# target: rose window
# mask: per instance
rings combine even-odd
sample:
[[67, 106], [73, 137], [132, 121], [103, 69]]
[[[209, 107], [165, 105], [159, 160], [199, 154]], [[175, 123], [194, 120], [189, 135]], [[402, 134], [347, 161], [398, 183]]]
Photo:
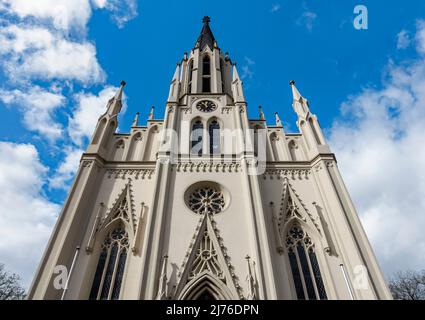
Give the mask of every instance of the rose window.
[[213, 187], [203, 187], [195, 190], [189, 195], [188, 204], [191, 210], [197, 213], [201, 214], [206, 212], [208, 213], [215, 214], [220, 213], [223, 209], [225, 205], [224, 197], [223, 193], [219, 190]]

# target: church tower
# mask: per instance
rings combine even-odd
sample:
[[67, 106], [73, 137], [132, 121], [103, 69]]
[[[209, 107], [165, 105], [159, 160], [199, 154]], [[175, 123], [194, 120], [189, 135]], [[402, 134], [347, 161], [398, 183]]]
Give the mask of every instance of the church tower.
[[[297, 89], [294, 81], [289, 82], [293, 97], [292, 106], [298, 117], [298, 133], [286, 133], [276, 112], [276, 125], [268, 124], [260, 107], [258, 118], [249, 119], [242, 83], [235, 64], [219, 47], [210, 27], [210, 18], [204, 17], [202, 30], [192, 50], [177, 64], [171, 83], [163, 119], [155, 119], [153, 108], [145, 125], [141, 125], [137, 113], [129, 133], [116, 133], [125, 81], [120, 87], [99, 119], [87, 150], [82, 156], [78, 171], [32, 284], [29, 295], [31, 299], [392, 299], [386, 283], [340, 174], [335, 157], [327, 144], [316, 116], [312, 113], [308, 102]], [[68, 280], [65, 287], [59, 280], [62, 270], [66, 270]]]

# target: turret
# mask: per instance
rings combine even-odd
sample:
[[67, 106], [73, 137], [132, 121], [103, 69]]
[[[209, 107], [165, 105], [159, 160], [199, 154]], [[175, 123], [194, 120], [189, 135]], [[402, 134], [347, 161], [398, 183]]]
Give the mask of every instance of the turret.
[[167, 102], [178, 102], [180, 95], [180, 64], [177, 64], [172, 80], [170, 84], [169, 96], [168, 97]]
[[105, 158], [106, 158], [107, 152], [108, 144], [111, 140], [112, 135], [114, 134], [118, 125], [118, 115], [122, 108], [123, 89], [127, 82], [122, 81], [119, 88], [116, 93], [114, 97], [109, 100], [106, 107], [106, 112], [99, 118], [94, 132], [92, 138], [91, 142], [87, 149], [87, 153], [96, 153]]
[[307, 147], [311, 156], [314, 156], [319, 153], [330, 153], [330, 149], [326, 144], [321, 128], [315, 115], [311, 113], [308, 101], [307, 99], [303, 97], [296, 87], [295, 85], [295, 81], [291, 80], [290, 85], [292, 90], [293, 98], [293, 107], [298, 116], [297, 124], [306, 142]]
[[243, 90], [243, 83], [239, 76], [236, 66], [234, 63], [233, 67], [232, 86], [232, 95], [235, 102], [246, 103]]

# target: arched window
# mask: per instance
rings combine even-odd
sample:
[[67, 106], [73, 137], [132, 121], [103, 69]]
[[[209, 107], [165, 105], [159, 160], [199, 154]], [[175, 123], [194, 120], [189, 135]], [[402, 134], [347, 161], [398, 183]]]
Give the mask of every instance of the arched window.
[[193, 60], [191, 60], [189, 64], [188, 79], [188, 93], [190, 94], [192, 90], [191, 91], [192, 85], [193, 69]]
[[210, 122], [209, 127], [209, 137], [210, 153], [211, 155], [216, 154], [220, 154], [220, 126], [216, 119]]
[[209, 55], [208, 57], [207, 55], [203, 57], [202, 64], [202, 92], [207, 93], [211, 92], [211, 65]]
[[311, 239], [305, 231], [298, 225], [294, 225], [289, 231], [286, 238], [286, 245], [294, 283], [298, 300], [299, 299], [320, 300], [326, 300], [327, 296], [316, 255], [314, 245]]
[[93, 300], [114, 300], [119, 299], [120, 292], [125, 266], [128, 249], [129, 246], [128, 235], [123, 227], [119, 227], [108, 233], [102, 246], [89, 298]]
[[202, 156], [203, 133], [203, 126], [202, 121], [198, 120], [193, 124], [192, 128], [191, 141], [191, 153], [193, 154], [197, 154], [198, 156]]

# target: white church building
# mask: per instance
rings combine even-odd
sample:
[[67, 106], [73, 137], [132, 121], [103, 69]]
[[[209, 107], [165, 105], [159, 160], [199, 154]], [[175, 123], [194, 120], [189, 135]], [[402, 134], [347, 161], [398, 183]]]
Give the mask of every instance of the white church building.
[[[204, 300], [249, 299], [391, 299], [391, 295], [370, 244], [339, 172], [335, 156], [327, 144], [317, 119], [310, 109], [309, 103], [296, 88], [294, 80], [290, 82], [299, 133], [285, 132], [278, 114], [274, 126], [268, 125], [260, 108], [259, 118], [249, 119], [242, 83], [234, 62], [218, 46], [209, 25], [210, 19], [204, 16], [202, 30], [192, 50], [178, 63], [171, 83], [163, 119], [155, 119], [152, 110], [146, 124], [140, 124], [137, 113], [129, 133], [117, 133], [118, 115], [122, 107], [123, 81], [115, 96], [109, 100], [104, 114], [99, 118], [89, 145], [81, 160], [80, 165], [28, 294], [28, 299], [199, 299]], [[58, 266], [66, 267], [68, 278], [67, 286], [58, 286]]]

